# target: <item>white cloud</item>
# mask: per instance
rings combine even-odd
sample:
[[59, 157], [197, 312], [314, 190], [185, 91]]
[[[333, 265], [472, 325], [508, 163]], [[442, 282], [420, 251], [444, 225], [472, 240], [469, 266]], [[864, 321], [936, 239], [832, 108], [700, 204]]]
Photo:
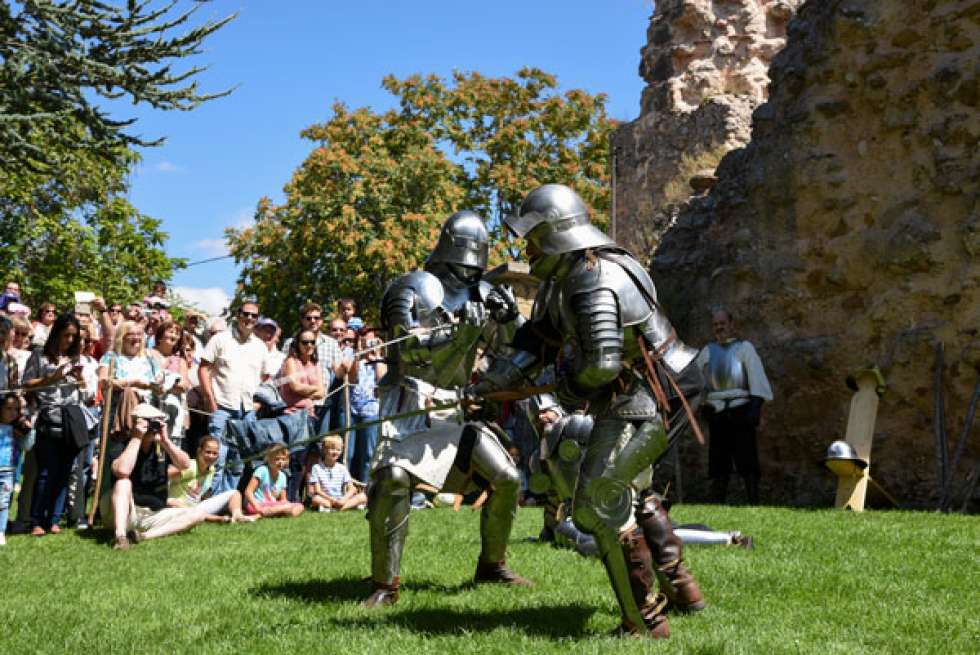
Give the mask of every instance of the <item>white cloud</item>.
[[184, 168], [180, 166], [169, 161], [164, 160], [158, 163], [154, 167], [156, 171], [163, 173], [176, 173], [183, 172]]
[[173, 293], [186, 303], [212, 316], [218, 316], [231, 304], [231, 298], [224, 289], [217, 287], [202, 288], [188, 287], [173, 287]]
[[192, 243], [190, 247], [203, 252], [210, 257], [219, 257], [229, 254], [225, 238], [218, 238], [216, 239], [202, 239]]

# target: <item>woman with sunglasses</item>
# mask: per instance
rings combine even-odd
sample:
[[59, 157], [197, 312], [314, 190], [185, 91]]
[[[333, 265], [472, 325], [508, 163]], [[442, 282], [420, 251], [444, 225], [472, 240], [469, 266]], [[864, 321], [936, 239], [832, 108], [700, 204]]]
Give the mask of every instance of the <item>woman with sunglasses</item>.
[[57, 316], [57, 310], [56, 306], [50, 303], [45, 303], [41, 305], [38, 314], [38, 321], [33, 323], [33, 337], [32, 344], [38, 346], [44, 346], [49, 335], [50, 330]]
[[33, 390], [37, 409], [35, 456], [37, 464], [37, 477], [34, 485], [30, 511], [31, 533], [39, 537], [49, 533], [56, 534], [61, 531], [56, 522], [64, 503], [68, 479], [78, 451], [73, 440], [68, 437], [64, 423], [65, 409], [83, 404], [84, 381], [79, 322], [73, 314], [63, 314], [53, 322], [43, 349], [33, 353], [27, 363], [22, 385]]
[[302, 409], [307, 411], [312, 421], [315, 416], [314, 403], [325, 396], [321, 370], [319, 366], [316, 345], [317, 336], [315, 331], [303, 329], [290, 342], [288, 355], [280, 372], [280, 392], [284, 402], [288, 404], [285, 413], [291, 413]]

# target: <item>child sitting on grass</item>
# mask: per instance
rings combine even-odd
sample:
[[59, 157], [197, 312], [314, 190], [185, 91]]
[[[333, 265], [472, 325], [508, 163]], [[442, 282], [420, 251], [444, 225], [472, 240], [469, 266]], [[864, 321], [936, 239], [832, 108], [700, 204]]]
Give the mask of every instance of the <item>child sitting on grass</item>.
[[346, 467], [338, 462], [343, 448], [343, 440], [337, 436], [329, 436], [322, 441], [323, 462], [314, 466], [310, 475], [309, 488], [311, 503], [322, 511], [341, 511], [360, 507], [367, 503], [367, 498], [350, 475]]
[[12, 394], [0, 395], [0, 546], [6, 545], [5, 535], [8, 519], [8, 512], [13, 493], [16, 472], [21, 452], [30, 448], [32, 439], [30, 419], [24, 415], [24, 403], [20, 396]]
[[287, 476], [282, 470], [288, 466], [289, 454], [285, 445], [277, 444], [270, 447], [265, 454], [265, 464], [256, 469], [246, 488], [245, 495], [247, 503], [246, 510], [248, 514], [270, 517], [284, 516], [291, 517], [299, 516], [305, 510], [302, 504], [289, 502], [286, 496]]

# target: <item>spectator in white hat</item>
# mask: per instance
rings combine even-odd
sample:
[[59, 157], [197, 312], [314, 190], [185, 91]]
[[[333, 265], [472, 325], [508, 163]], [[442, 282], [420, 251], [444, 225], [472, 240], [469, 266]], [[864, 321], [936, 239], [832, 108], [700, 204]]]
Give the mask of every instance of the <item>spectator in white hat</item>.
[[131, 414], [130, 429], [115, 435], [110, 442], [106, 460], [109, 466], [111, 487], [104, 489], [101, 504], [104, 524], [114, 530], [113, 549], [128, 550], [132, 542], [162, 537], [186, 531], [205, 521], [207, 512], [198, 507], [167, 507], [168, 487], [168, 459], [179, 472], [191, 467], [191, 458], [172, 443], [167, 434], [165, 414], [151, 405], [144, 403], [136, 406]]

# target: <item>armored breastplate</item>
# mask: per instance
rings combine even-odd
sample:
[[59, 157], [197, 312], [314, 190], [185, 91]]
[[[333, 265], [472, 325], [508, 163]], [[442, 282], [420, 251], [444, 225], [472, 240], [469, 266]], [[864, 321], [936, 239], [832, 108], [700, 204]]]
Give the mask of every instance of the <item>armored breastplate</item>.
[[708, 345], [709, 354], [708, 371], [708, 380], [709, 388], [714, 391], [724, 391], [736, 389], [748, 390], [748, 379], [744, 364], [737, 358], [735, 345], [739, 342], [734, 340], [724, 344], [713, 342]]
[[[419, 327], [433, 329], [416, 340], [405, 341], [394, 351], [393, 364], [399, 375], [417, 378], [440, 388], [450, 388], [468, 384], [473, 367], [478, 343], [483, 332], [480, 327], [464, 323], [461, 316], [467, 302], [480, 297], [479, 290], [473, 287], [449, 284], [427, 271], [418, 271], [405, 276], [395, 283], [401, 289], [402, 305], [410, 308], [411, 316], [395, 311], [396, 316], [388, 317], [387, 324], [405, 329]], [[398, 303], [386, 303], [391, 306], [396, 307]], [[395, 288], [388, 291], [394, 294]]]

